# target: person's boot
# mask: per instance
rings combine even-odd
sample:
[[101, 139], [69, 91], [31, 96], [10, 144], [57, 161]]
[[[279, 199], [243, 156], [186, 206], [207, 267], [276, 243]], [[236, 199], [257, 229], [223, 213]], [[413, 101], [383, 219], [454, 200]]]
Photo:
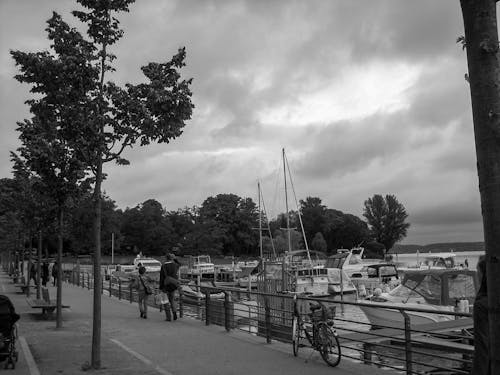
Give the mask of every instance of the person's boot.
[[174, 310], [173, 312], [173, 319], [174, 321], [177, 320], [177, 314]]
[[164, 305], [165, 313], [166, 317], [166, 321], [171, 321], [172, 319], [171, 315], [170, 306]]

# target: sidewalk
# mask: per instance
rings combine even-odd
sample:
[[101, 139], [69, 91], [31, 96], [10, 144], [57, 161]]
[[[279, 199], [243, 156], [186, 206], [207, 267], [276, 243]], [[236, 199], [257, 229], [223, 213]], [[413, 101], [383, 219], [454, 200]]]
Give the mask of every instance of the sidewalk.
[[[138, 305], [103, 296], [102, 305], [101, 370], [88, 370], [89, 373], [131, 375], [139, 374], [152, 375], [182, 375], [201, 374], [205, 375], [254, 374], [285, 374], [289, 375], [311, 373], [317, 375], [330, 374], [343, 375], [360, 374], [368, 371], [373, 375], [395, 373], [372, 366], [367, 366], [344, 359], [338, 367], [333, 369], [325, 364], [316, 352], [310, 359], [306, 351], [294, 358], [290, 345], [274, 341], [267, 345], [265, 339], [238, 331], [227, 332], [221, 326], [205, 326], [203, 322], [185, 317], [174, 322], [166, 322], [162, 313], [155, 309], [149, 311], [147, 320], [139, 319]], [[7, 295], [12, 301], [21, 318], [18, 324], [19, 339], [17, 345], [20, 356], [15, 371], [9, 370], [12, 375], [23, 374], [28, 375], [83, 374], [82, 365], [90, 361], [92, 322], [92, 291], [63, 283], [63, 303], [72, 307], [63, 311], [63, 329], [55, 330], [55, 320], [43, 320], [39, 311], [28, 306], [24, 295], [16, 294], [15, 287], [3, 271], [0, 275], [1, 293]], [[57, 292], [51, 285], [50, 294], [53, 299]], [[30, 366], [30, 352], [34, 358]], [[23, 350], [24, 341], [27, 347]]]

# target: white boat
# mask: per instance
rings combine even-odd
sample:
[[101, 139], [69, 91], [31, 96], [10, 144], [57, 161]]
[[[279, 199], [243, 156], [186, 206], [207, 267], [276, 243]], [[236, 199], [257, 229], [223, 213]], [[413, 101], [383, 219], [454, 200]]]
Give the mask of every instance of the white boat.
[[160, 272], [162, 266], [161, 262], [153, 258], [143, 256], [140, 252], [136, 257], [133, 262], [134, 267], [138, 269], [141, 266], [145, 267], [147, 273]]
[[388, 292], [400, 284], [401, 280], [399, 272], [395, 264], [391, 263], [378, 263], [365, 266], [361, 269], [360, 273], [353, 276], [351, 280], [358, 290], [360, 296], [365, 296], [368, 294], [372, 294], [378, 288], [384, 292]]
[[[288, 250], [280, 257], [273, 256], [273, 260], [267, 260], [263, 266], [263, 271], [258, 277], [258, 281], [261, 285], [257, 289], [267, 292], [288, 289], [294, 292], [307, 294], [312, 296], [323, 297], [328, 296], [328, 285], [327, 270], [323, 267], [327, 257], [324, 254], [320, 257], [317, 255], [321, 252], [316, 252], [309, 249], [303, 225], [297, 198], [293, 189], [300, 227], [305, 246], [305, 250], [296, 250], [292, 249], [290, 218], [290, 213], [288, 202], [287, 175], [289, 176], [291, 183], [291, 175], [284, 148], [282, 151], [282, 157], [284, 176], [285, 212]], [[261, 255], [262, 253], [262, 239], [261, 241]]]
[[[442, 312], [453, 311], [460, 309], [468, 313], [468, 306], [473, 303], [478, 287], [476, 271], [461, 269], [430, 269], [422, 270], [406, 271], [402, 284], [387, 293], [377, 293], [369, 297], [359, 307], [364, 313], [372, 325], [376, 327], [391, 327], [404, 328], [404, 319], [402, 314], [393, 308], [413, 308], [423, 309], [426, 311], [406, 311], [410, 318], [410, 322], [412, 326], [455, 319], [455, 316], [442, 314]], [[392, 308], [373, 307], [369, 304], [387, 305]]]
[[198, 255], [196, 256], [189, 256], [187, 265], [182, 265], [179, 270], [182, 278], [195, 279], [199, 278], [204, 279], [214, 279], [215, 271], [215, 267], [214, 263], [212, 263], [209, 255]]
[[458, 268], [455, 260], [456, 254], [452, 252], [444, 253], [434, 253], [422, 254], [417, 251], [417, 260], [415, 264], [409, 264], [398, 266], [398, 271], [402, 274], [408, 271], [417, 270], [440, 269], [453, 269]]

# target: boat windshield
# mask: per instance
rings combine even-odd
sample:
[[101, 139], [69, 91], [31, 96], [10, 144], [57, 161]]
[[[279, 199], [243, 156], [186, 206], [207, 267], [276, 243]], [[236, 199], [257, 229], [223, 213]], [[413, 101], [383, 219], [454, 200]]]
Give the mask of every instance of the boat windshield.
[[428, 304], [441, 305], [441, 278], [437, 275], [427, 274], [425, 275], [415, 275], [406, 279], [403, 284], [397, 287], [388, 293], [392, 296], [405, 299], [423, 297]]

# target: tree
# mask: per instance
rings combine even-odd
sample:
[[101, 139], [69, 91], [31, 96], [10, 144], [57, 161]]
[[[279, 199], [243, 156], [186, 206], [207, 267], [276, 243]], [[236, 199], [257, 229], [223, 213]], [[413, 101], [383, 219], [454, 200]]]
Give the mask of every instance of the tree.
[[224, 255], [231, 254], [238, 256], [243, 255], [256, 254], [258, 250], [258, 232], [254, 229], [258, 227], [258, 210], [254, 202], [249, 198], [242, 198], [234, 194], [218, 194], [217, 196], [207, 198], [202, 204], [199, 211], [199, 217], [200, 223], [209, 228], [211, 237], [214, 244], [214, 249], [220, 249]]
[[317, 197], [308, 197], [304, 200], [300, 200], [300, 210], [304, 227], [305, 234], [307, 239], [312, 239], [319, 230], [323, 227], [325, 223], [325, 219], [327, 208], [321, 204], [321, 199]]
[[40, 86], [35, 86], [35, 90], [56, 89], [59, 94], [50, 105], [58, 106], [59, 111], [72, 112], [71, 126], [62, 126], [60, 135], [73, 156], [93, 173], [94, 227], [94, 296], [91, 367], [97, 369], [101, 367], [100, 350], [101, 328], [101, 188], [104, 177], [102, 164], [113, 161], [122, 165], [129, 162], [121, 156], [124, 150], [139, 142], [142, 147], [152, 142], [167, 143], [181, 134], [186, 121], [190, 119], [194, 107], [191, 101], [190, 80], [181, 80], [180, 70], [185, 64], [185, 49], [181, 48], [171, 60], [165, 63], [151, 63], [141, 68], [148, 82], [135, 85], [128, 84], [123, 88], [105, 80], [106, 74], [114, 69], [111, 64], [115, 57], [109, 49], [124, 35], [114, 14], [128, 11], [133, 0], [76, 0], [88, 11], [73, 11], [73, 15], [88, 26], [87, 31], [90, 41], [85, 40], [77, 30], [68, 26], [56, 12], [49, 22], [49, 37], [54, 43], [52, 47], [59, 60], [48, 52], [27, 55], [33, 60], [47, 62], [50, 68], [60, 73]]
[[327, 244], [321, 232], [317, 232], [314, 237], [311, 244], [312, 249], [316, 250], [317, 251], [326, 252], [327, 250]]
[[[94, 218], [92, 195], [87, 193], [75, 203], [74, 207], [68, 215], [68, 239], [70, 242], [70, 250], [76, 253], [88, 254], [93, 252], [94, 244], [93, 234], [91, 230]], [[121, 223], [121, 211], [117, 209], [116, 203], [109, 197], [103, 195], [102, 206], [102, 221], [101, 240], [104, 244], [103, 249], [106, 253], [110, 253], [111, 249], [111, 243], [112, 233], [114, 233], [115, 243], [115, 249], [119, 248], [120, 239], [121, 235], [120, 231]]]
[[500, 223], [500, 166], [498, 162], [500, 155], [500, 90], [499, 74], [500, 72], [498, 31], [497, 27], [496, 0], [460, 0], [464, 23], [465, 36], [462, 40], [467, 52], [468, 73], [467, 78], [469, 82], [471, 97], [478, 174], [486, 253], [486, 269], [488, 288], [488, 304], [490, 352], [489, 356], [491, 363], [491, 374], [500, 374], [500, 290], [498, 286], [500, 282], [500, 234], [498, 230]]
[[123, 242], [125, 246], [133, 248], [148, 254], [160, 255], [173, 246], [173, 229], [169, 219], [166, 215], [165, 211], [159, 202], [153, 199], [150, 199], [131, 209], [126, 209], [123, 215], [122, 233], [124, 237]]
[[376, 241], [384, 245], [387, 253], [393, 247], [395, 243], [403, 239], [406, 235], [410, 224], [406, 222], [408, 215], [403, 205], [397, 199], [394, 195], [386, 195], [385, 198], [377, 194], [364, 202], [364, 212], [363, 214], [371, 228], [372, 233]]

